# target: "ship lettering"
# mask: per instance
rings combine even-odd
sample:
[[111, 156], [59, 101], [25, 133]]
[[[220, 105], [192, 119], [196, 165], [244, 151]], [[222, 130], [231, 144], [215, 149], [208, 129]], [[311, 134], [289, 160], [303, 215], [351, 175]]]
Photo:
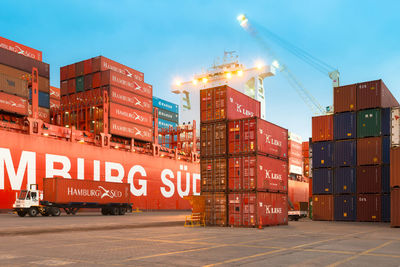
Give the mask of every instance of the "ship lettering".
[[282, 176], [281, 174], [273, 173], [272, 170], [266, 170], [266, 179], [278, 180], [282, 180]]
[[244, 108], [242, 108], [242, 105], [241, 105], [237, 103], [236, 102], [237, 112], [238, 112], [243, 114], [249, 117], [253, 117], [254, 116], [254, 112], [252, 112]]

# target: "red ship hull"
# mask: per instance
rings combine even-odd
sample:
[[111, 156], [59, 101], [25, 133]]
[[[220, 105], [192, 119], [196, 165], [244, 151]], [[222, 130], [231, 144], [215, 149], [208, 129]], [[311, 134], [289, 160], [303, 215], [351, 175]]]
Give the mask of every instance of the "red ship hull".
[[32, 184], [38, 184], [42, 188], [43, 178], [59, 177], [75, 179], [108, 181], [130, 183], [131, 199], [134, 208], [161, 210], [169, 210], [190, 209], [191, 207], [188, 201], [182, 198], [187, 195], [200, 195], [200, 164], [138, 153], [98, 147], [86, 144], [76, 143], [44, 137], [0, 130], [0, 209], [11, 209], [15, 199], [16, 193]]

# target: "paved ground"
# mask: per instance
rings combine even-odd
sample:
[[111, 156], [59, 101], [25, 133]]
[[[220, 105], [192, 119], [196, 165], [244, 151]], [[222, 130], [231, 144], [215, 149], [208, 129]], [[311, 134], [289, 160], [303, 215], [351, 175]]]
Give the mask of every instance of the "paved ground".
[[[394, 229], [383, 223], [314, 222], [307, 220], [292, 222], [287, 226], [269, 227], [262, 230], [255, 229], [210, 227], [204, 228], [188, 228], [181, 226], [156, 227], [91, 231], [78, 231], [58, 233], [44, 233], [36, 235], [24, 235], [0, 236], [0, 266], [117, 266], [121, 265], [132, 266], [216, 266], [220, 265], [225, 266], [330, 266], [400, 266], [400, 228]], [[144, 213], [140, 215], [129, 215], [126, 220], [134, 221], [140, 218], [149, 222], [169, 215], [165, 213]], [[73, 223], [82, 217], [55, 218]], [[5, 217], [0, 216], [1, 226]], [[174, 215], [182, 219], [184, 214]], [[92, 215], [88, 216], [93, 220], [98, 220]]]

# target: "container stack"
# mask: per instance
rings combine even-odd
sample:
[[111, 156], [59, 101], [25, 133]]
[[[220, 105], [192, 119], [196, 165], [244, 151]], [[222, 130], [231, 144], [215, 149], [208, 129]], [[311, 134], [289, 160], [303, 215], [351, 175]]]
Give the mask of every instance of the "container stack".
[[321, 116], [312, 118], [313, 182], [313, 220], [360, 221], [390, 221], [390, 188], [389, 184], [390, 178], [390, 121], [391, 107], [398, 106], [398, 103], [382, 81], [373, 81], [343, 86], [334, 88], [334, 115]]
[[201, 191], [206, 199], [206, 223], [210, 225], [250, 227], [270, 225], [287, 224], [287, 179], [288, 175], [287, 148], [287, 130], [259, 118], [260, 114], [260, 103], [253, 99], [227, 86], [213, 88], [201, 90], [200, 94], [201, 102], [200, 150], [201, 160]]
[[392, 108], [391, 117], [391, 125], [392, 123], [391, 132], [391, 140], [390, 163], [390, 176], [391, 198], [391, 227], [400, 227], [400, 107]]
[[[153, 96], [153, 116], [156, 108], [158, 109], [158, 126], [159, 132], [163, 129], [168, 130], [170, 127], [175, 128], [178, 126], [179, 120], [179, 109], [178, 105], [160, 98]], [[169, 148], [174, 147], [170, 143], [178, 140], [170, 140], [172, 135], [162, 135], [165, 136], [165, 140], [163, 140], [162, 136], [159, 136], [159, 143]]]
[[49, 93], [50, 89], [49, 82], [49, 64], [42, 62], [42, 52], [4, 38], [0, 37], [0, 112], [5, 115], [27, 116], [31, 111], [31, 107], [30, 103], [31, 97], [31, 92], [28, 88], [28, 82], [30, 79], [33, 67], [38, 68], [39, 80], [39, 118], [47, 122], [49, 121]]
[[[100, 134], [103, 130], [103, 125], [108, 119], [109, 131], [113, 136], [118, 136], [124, 138], [133, 138], [136, 140], [151, 142], [153, 137], [153, 123], [152, 86], [144, 82], [144, 74], [138, 71], [102, 56], [93, 58], [62, 67], [60, 71], [61, 108], [64, 112], [65, 116], [63, 122], [67, 127], [74, 126], [78, 129], [89, 131], [95, 134]], [[108, 100], [107, 107], [109, 118], [103, 118], [104, 102], [103, 96], [105, 91], [108, 93]]]

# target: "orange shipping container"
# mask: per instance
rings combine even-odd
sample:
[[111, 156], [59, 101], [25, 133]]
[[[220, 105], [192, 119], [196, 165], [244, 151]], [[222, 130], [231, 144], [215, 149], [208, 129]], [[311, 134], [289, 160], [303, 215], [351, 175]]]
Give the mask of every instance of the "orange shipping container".
[[148, 127], [146, 127], [139, 125], [111, 118], [109, 122], [110, 128], [110, 133], [113, 134], [121, 136], [133, 138], [139, 140], [150, 142], [153, 140], [153, 129]]
[[110, 118], [113, 118], [141, 125], [148, 127], [152, 127], [153, 121], [153, 117], [152, 113], [148, 113], [140, 110], [134, 109], [118, 104], [114, 103], [110, 103], [110, 107], [109, 112]]
[[13, 52], [24, 55], [25, 56], [40, 61], [42, 61], [42, 52], [27, 46], [18, 43], [7, 39], [3, 37], [0, 37], [0, 48], [6, 49]]
[[369, 137], [371, 138], [366, 138], [358, 139], [357, 142], [357, 165], [366, 165], [381, 164], [382, 162], [382, 138], [380, 137]]
[[395, 187], [400, 187], [400, 147], [395, 147], [397, 148], [391, 148], [390, 153], [390, 185], [392, 188]]
[[391, 227], [400, 227], [400, 188], [393, 188], [391, 192]]
[[20, 97], [13, 95], [8, 94], [1, 92], [0, 93], [0, 110], [7, 111], [5, 112], [15, 113], [21, 115], [27, 115], [28, 113], [28, 100], [25, 98]]
[[313, 117], [312, 119], [312, 141], [315, 142], [333, 140], [333, 115], [326, 115], [324, 116]]
[[334, 217], [334, 208], [333, 195], [313, 195], [313, 203], [312, 201], [313, 207], [313, 220], [319, 220], [332, 221]]
[[51, 98], [55, 99], [54, 98], [59, 100], [61, 95], [60, 94], [60, 88], [55, 87], [51, 86], [50, 87], [50, 98]]
[[334, 88], [334, 111], [335, 113], [351, 111], [355, 111], [357, 108], [356, 88], [357, 84], [350, 84], [352, 85], [347, 85]]

